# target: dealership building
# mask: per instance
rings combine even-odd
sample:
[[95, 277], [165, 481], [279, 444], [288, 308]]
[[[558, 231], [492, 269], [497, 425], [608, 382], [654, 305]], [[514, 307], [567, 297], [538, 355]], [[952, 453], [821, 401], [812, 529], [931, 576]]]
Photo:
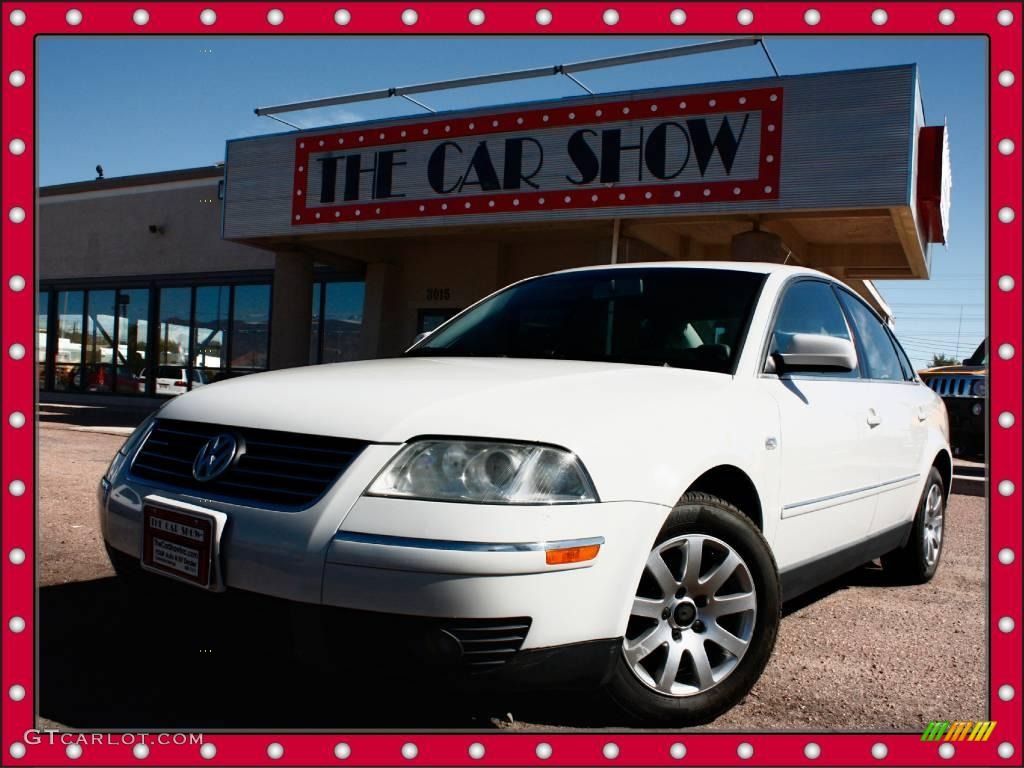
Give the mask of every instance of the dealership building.
[[223, 165], [43, 187], [37, 197], [39, 389], [62, 394], [173, 395], [212, 381], [267, 369], [398, 355], [422, 332], [428, 332], [462, 309], [510, 282], [559, 269], [613, 263], [704, 260], [777, 261], [817, 268], [845, 281], [891, 321], [891, 313], [871, 280], [929, 278], [931, 244], [944, 242], [949, 200], [948, 152], [944, 127], [926, 127], [915, 65], [597, 95], [313, 129], [228, 141]]

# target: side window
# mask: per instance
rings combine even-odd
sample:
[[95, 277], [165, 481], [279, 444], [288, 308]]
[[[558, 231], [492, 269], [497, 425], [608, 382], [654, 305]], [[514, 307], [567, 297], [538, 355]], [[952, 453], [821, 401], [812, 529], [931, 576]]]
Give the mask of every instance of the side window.
[[[774, 325], [769, 350], [769, 355], [776, 351], [786, 349], [790, 339], [795, 333], [825, 335], [851, 340], [850, 332], [841, 308], [831, 287], [827, 283], [811, 280], [801, 280], [789, 286], [784, 293]], [[847, 372], [834, 372], [818, 374], [806, 373], [800, 374], [833, 377], [857, 378], [859, 373], [855, 370]]]
[[910, 360], [892, 332], [887, 330], [890, 339], [896, 351], [900, 363], [903, 371], [905, 381], [915, 381], [916, 374]]
[[903, 382], [904, 376], [900, 361], [886, 329], [875, 315], [862, 301], [846, 291], [839, 290], [840, 299], [850, 318], [860, 343], [865, 360], [867, 376], [872, 379]]

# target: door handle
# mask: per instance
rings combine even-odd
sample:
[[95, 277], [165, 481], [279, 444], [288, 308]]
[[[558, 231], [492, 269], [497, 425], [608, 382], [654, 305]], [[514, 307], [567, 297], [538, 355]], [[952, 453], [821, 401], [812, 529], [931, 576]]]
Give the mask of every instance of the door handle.
[[928, 418], [928, 414], [923, 406], [917, 409], [917, 418], [919, 422], [925, 422]]
[[867, 424], [871, 427], [877, 426], [881, 424], [881, 418], [878, 414], [873, 408], [869, 408], [867, 414], [867, 419], [866, 417]]

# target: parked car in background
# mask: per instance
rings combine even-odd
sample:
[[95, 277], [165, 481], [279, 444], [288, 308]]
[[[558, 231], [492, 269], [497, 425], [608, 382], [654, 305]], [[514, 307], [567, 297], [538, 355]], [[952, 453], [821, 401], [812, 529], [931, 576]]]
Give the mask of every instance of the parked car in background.
[[942, 398], [948, 412], [951, 434], [950, 438], [954, 454], [959, 457], [984, 461], [985, 456], [987, 377], [988, 351], [986, 338], [978, 347], [973, 354], [959, 365], [933, 367], [918, 372], [921, 379]]
[[188, 385], [190, 377], [193, 388], [208, 383], [201, 369], [192, 369], [179, 365], [160, 365], [157, 370], [156, 383], [156, 395], [180, 395], [188, 391]]
[[121, 393], [136, 393], [145, 391], [145, 379], [134, 374], [127, 365], [118, 365], [115, 372], [114, 366], [109, 363], [95, 363], [75, 367], [69, 378], [75, 390], [82, 388], [82, 374], [84, 368], [85, 376], [84, 391], [91, 392], [103, 391], [108, 392], [113, 391], [115, 374], [116, 376], [116, 392]]
[[[351, 639], [358, 662], [372, 664], [376, 652], [406, 682], [412, 656], [381, 654], [394, 641], [414, 643], [421, 653], [490, 681], [535, 682], [547, 688], [592, 683], [639, 723], [680, 725], [707, 722], [742, 700], [760, 676], [774, 648], [783, 601], [880, 556], [886, 572], [902, 583], [928, 582], [939, 566], [952, 467], [945, 410], [938, 396], [919, 381], [893, 334], [868, 304], [842, 283], [817, 271], [780, 265], [694, 262], [589, 268], [531, 278], [506, 288], [450, 319], [400, 357], [268, 372], [196, 389], [167, 403], [126, 441], [99, 484], [101, 532], [117, 574], [142, 586], [152, 573], [210, 591], [245, 590], [321, 606], [322, 617], [344, 616], [343, 628], [323, 648]], [[188, 594], [167, 603], [169, 613], [188, 612]]]

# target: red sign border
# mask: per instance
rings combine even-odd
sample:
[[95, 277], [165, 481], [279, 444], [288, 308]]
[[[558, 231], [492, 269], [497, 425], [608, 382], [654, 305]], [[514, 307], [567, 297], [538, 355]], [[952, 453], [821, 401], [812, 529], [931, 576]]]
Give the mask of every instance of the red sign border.
[[[291, 226], [317, 225], [399, 219], [431, 219], [445, 217], [470, 218], [475, 215], [664, 205], [778, 199], [779, 189], [784, 86], [775, 86], [696, 94], [683, 91], [611, 101], [561, 106], [556, 104], [467, 116], [455, 116], [406, 124], [359, 127], [331, 133], [304, 134], [296, 138]], [[650, 117], [672, 119], [756, 110], [762, 113], [757, 178], [708, 182], [621, 184], [610, 187], [561, 187], [549, 190], [527, 190], [393, 200], [370, 200], [334, 205], [308, 205], [309, 155], [353, 146], [366, 151], [374, 147], [532, 131], [575, 125], [588, 127]]]
[[[337, 23], [334, 14], [344, 3], [282, 2], [283, 22], [272, 24], [270, 3], [209, 1], [205, 3], [110, 2], [2, 4], [3, 191], [0, 377], [2, 381], [2, 614], [2, 754], [5, 765], [317, 765], [327, 763], [366, 765], [630, 765], [711, 764], [727, 766], [876, 765], [1020, 765], [1024, 747], [1021, 740], [1022, 653], [1021, 388], [1021, 76], [1021, 4], [1009, 2], [800, 2], [605, 3], [585, 2], [403, 2], [346, 4], [351, 15]], [[35, 517], [36, 407], [34, 215], [36, 134], [34, 39], [40, 34], [314, 34], [357, 34], [748, 34], [983, 35], [989, 38], [988, 206], [989, 246], [988, 297], [991, 349], [989, 411], [989, 495], [987, 628], [989, 663], [987, 719], [999, 722], [989, 742], [957, 742], [952, 753], [914, 733], [738, 733], [430, 734], [217, 733], [206, 736], [206, 744], [150, 744], [141, 760], [128, 739], [117, 737], [77, 748], [58, 739], [32, 744], [25, 734], [35, 727], [36, 689]], [[670, 756], [675, 742], [687, 747], [682, 762]], [[483, 10], [486, 21], [478, 26], [469, 19], [471, 10]], [[351, 751], [344, 762], [334, 756], [339, 743]], [[676, 24], [672, 12], [685, 7], [685, 24]], [[469, 754], [474, 743], [485, 748], [480, 760]], [[950, 713], [950, 717], [980, 717], [983, 713]], [[133, 13], [139, 7], [148, 10], [140, 22]], [[17, 9], [26, 14], [15, 23], [10, 15]], [[998, 693], [1013, 689], [1007, 700]]]

